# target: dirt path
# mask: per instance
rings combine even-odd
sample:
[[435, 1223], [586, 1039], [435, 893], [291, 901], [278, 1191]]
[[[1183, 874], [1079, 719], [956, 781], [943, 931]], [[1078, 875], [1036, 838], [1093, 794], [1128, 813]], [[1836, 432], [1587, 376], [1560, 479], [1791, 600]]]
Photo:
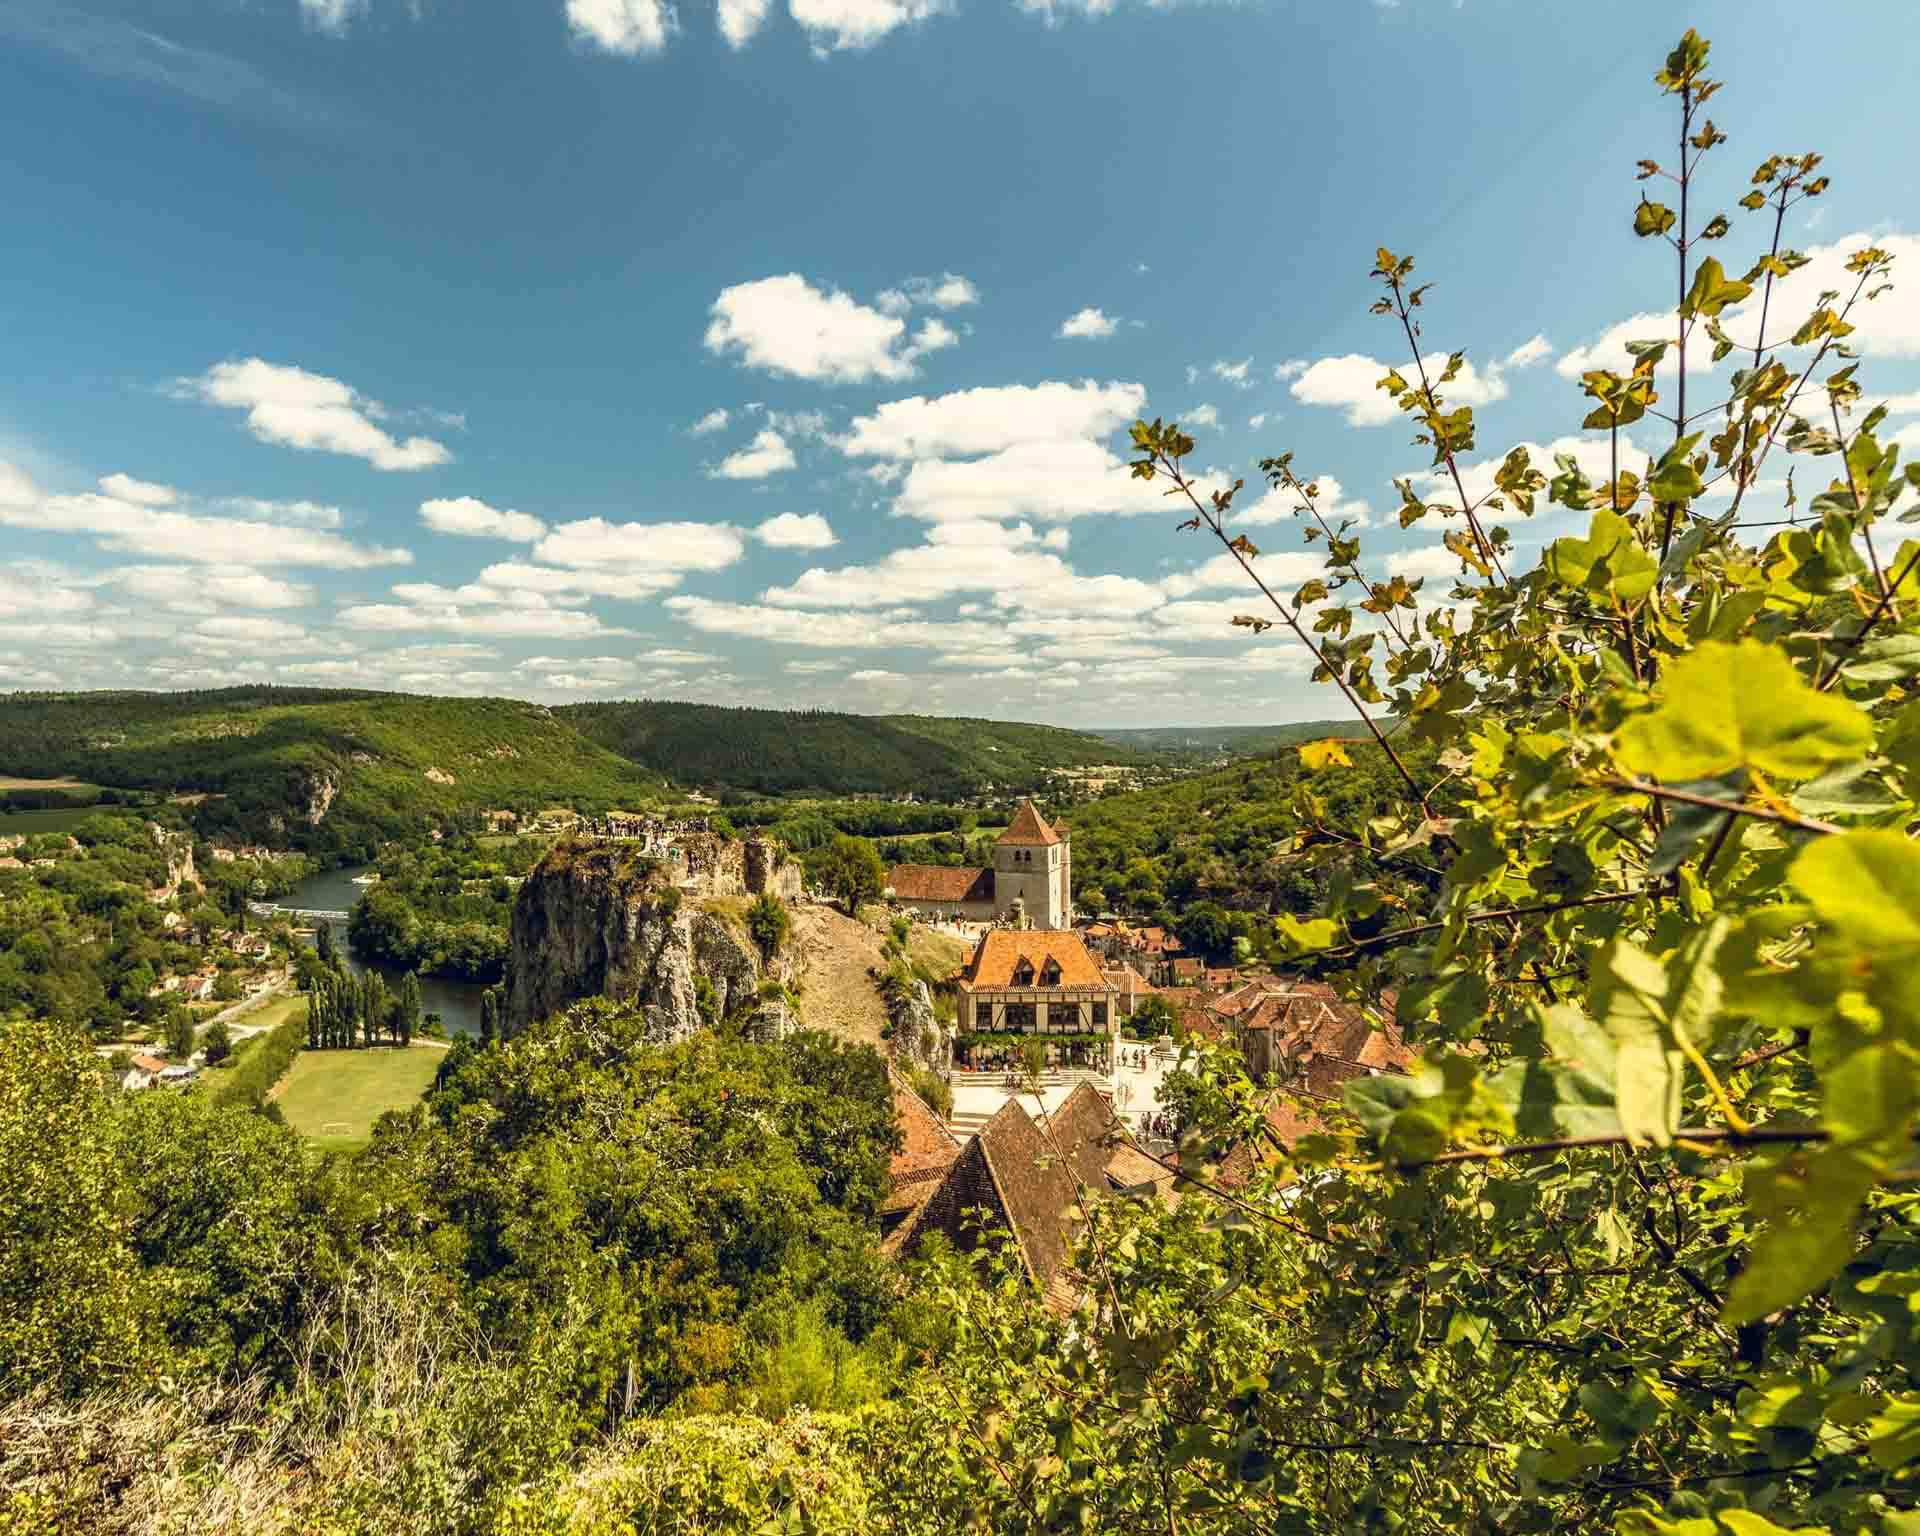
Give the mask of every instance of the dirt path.
[[826, 905], [798, 905], [793, 910], [793, 943], [802, 982], [801, 1013], [805, 1025], [879, 1045], [881, 1028], [888, 1022], [885, 1008], [867, 971], [881, 968], [880, 937], [871, 928]]

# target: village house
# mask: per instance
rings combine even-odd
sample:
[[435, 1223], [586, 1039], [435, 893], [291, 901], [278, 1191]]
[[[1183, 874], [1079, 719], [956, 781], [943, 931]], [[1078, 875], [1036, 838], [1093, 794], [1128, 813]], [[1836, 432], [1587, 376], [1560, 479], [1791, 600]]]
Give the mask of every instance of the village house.
[[1276, 977], [1253, 981], [1216, 1000], [1209, 1012], [1232, 1027], [1251, 1077], [1326, 1097], [1337, 1096], [1344, 1081], [1357, 1076], [1408, 1072], [1416, 1055], [1396, 1025], [1389, 1021], [1377, 1028], [1360, 1007], [1341, 998], [1328, 983]]
[[1007, 829], [997, 838], [992, 869], [911, 864], [895, 865], [889, 873], [888, 886], [892, 899], [931, 918], [989, 923], [1021, 921], [1036, 929], [1066, 929], [1072, 926], [1071, 847], [1066, 823], [1049, 824], [1029, 799], [1024, 799]]
[[1116, 1005], [1121, 1018], [1131, 1017], [1147, 998], [1157, 995], [1160, 990], [1130, 967], [1122, 965], [1101, 967], [1101, 975], [1116, 992]]
[[1019, 1270], [1051, 1307], [1065, 1312], [1078, 1301], [1084, 1282], [1070, 1265], [1072, 1233], [1083, 1196], [1089, 1202], [1113, 1198], [1124, 1190], [1172, 1200], [1173, 1175], [1136, 1148], [1117, 1125], [1110, 1106], [1090, 1084], [1082, 1082], [1054, 1112], [1037, 1122], [1019, 1100], [1010, 1097], [948, 1166], [935, 1185], [885, 1241], [886, 1251], [899, 1258], [912, 1257], [930, 1233], [939, 1232], [960, 1252], [982, 1255], [1010, 1250]]
[[[1111, 1060], [1118, 1024], [1117, 990], [1107, 979], [1079, 936], [1069, 931], [997, 929], [983, 935], [966, 965], [955, 976], [960, 1039], [984, 1034], [1053, 1037], [1068, 1058], [1091, 1056], [1096, 1064]], [[1096, 1037], [1089, 1050], [1086, 1036]]]
[[877, 1210], [883, 1239], [912, 1221], [961, 1154], [962, 1146], [949, 1127], [898, 1073], [889, 1068], [896, 1125], [901, 1129], [901, 1145], [890, 1161], [890, 1193]]
[[167, 1069], [167, 1062], [148, 1054], [134, 1054], [120, 1080], [120, 1087], [125, 1091], [139, 1091], [151, 1087]]

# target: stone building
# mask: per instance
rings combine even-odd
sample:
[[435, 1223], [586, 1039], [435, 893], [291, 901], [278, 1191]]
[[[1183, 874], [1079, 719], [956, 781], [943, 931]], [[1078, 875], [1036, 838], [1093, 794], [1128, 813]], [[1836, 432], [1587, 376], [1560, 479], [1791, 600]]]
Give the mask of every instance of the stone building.
[[1377, 1027], [1364, 1011], [1323, 982], [1275, 977], [1253, 981], [1215, 1000], [1208, 1011], [1227, 1025], [1239, 1043], [1250, 1076], [1297, 1091], [1333, 1097], [1345, 1081], [1356, 1076], [1409, 1073], [1416, 1055], [1389, 1014]]
[[1091, 1034], [1100, 1038], [1094, 1054], [1110, 1061], [1118, 1027], [1118, 992], [1076, 933], [1058, 930], [995, 929], [983, 935], [968, 963], [955, 976], [959, 1033], [1031, 1035], [1041, 1038]]
[[1066, 929], [1072, 927], [1071, 847], [1066, 823], [1049, 824], [1030, 799], [1023, 799], [1012, 822], [996, 842], [992, 869], [909, 864], [894, 865], [887, 882], [895, 900], [930, 917], [1004, 923], [1023, 917], [1026, 925], [1041, 929]]

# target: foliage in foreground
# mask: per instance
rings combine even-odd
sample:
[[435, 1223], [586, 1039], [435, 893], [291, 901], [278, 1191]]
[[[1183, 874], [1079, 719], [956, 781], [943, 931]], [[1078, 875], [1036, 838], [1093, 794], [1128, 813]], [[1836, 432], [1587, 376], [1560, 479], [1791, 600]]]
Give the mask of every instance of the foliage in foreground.
[[[1632, 228], [1679, 256], [1673, 324], [1622, 373], [1588, 373], [1586, 426], [1612, 448], [1606, 481], [1510, 453], [1470, 492], [1475, 417], [1443, 400], [1461, 360], [1428, 370], [1410, 260], [1379, 252], [1375, 311], [1404, 335], [1411, 361], [1382, 380], [1433, 452], [1439, 492], [1405, 486], [1402, 525], [1438, 519], [1463, 575], [1437, 604], [1414, 581], [1368, 577], [1354, 530], [1325, 523], [1287, 456], [1266, 461], [1328, 559], [1326, 576], [1244, 617], [1253, 636], [1283, 626], [1348, 701], [1405, 793], [1350, 824], [1315, 809], [1299, 849], [1332, 865], [1318, 915], [1279, 917], [1276, 932], [1423, 1046], [1419, 1072], [1357, 1079], [1319, 1132], [1283, 1145], [1235, 1058], [1190, 1046], [1180, 1205], [1131, 1198], [1093, 1205], [1074, 1248], [1085, 1295], [1071, 1318], [1043, 1306], [1009, 1265], [988, 1276], [938, 1255], [916, 1279], [916, 1310], [887, 1306], [863, 1217], [886, 1142], [874, 1134], [873, 1063], [812, 1041], [795, 1061], [718, 1039], [654, 1048], [618, 1010], [591, 1009], [499, 1048], [456, 1045], [430, 1107], [386, 1126], [347, 1188], [319, 1183], [304, 1276], [376, 1251], [411, 1262], [324, 1287], [297, 1334], [269, 1328], [280, 1270], [183, 1219], [136, 1255], [111, 1118], [85, 1112], [74, 1048], [40, 1025], [19, 1028], [0, 1093], [0, 1376], [125, 1391], [155, 1315], [282, 1382], [275, 1411], [182, 1410], [166, 1444], [210, 1442], [242, 1423], [268, 1470], [249, 1482], [209, 1450], [183, 1511], [227, 1488], [282, 1489], [273, 1517], [202, 1519], [204, 1529], [793, 1530], [1238, 1533], [1615, 1531], [1620, 1536], [1909, 1536], [1920, 1527], [1920, 1247], [1913, 1147], [1920, 1093], [1920, 854], [1908, 834], [1920, 785], [1920, 543], [1881, 548], [1919, 476], [1880, 441], [1845, 341], [1886, 279], [1884, 252], [1855, 254], [1846, 286], [1780, 328], [1799, 258], [1778, 243], [1787, 211], [1826, 188], [1814, 157], [1768, 158], [1743, 201], [1773, 233], [1742, 277], [1711, 256], [1730, 220], [1688, 221], [1721, 131], [1705, 118], [1707, 45], [1689, 32], [1655, 80], [1680, 108], [1680, 145], [1678, 210], [1643, 197]], [[95, 1434], [0, 1438], [0, 1519], [63, 1528], [59, 1458]], [[1231, 527], [1234, 491], [1193, 481], [1178, 427], [1140, 423], [1138, 473], [1165, 481], [1253, 574], [1260, 551]], [[897, 1384], [833, 1425], [673, 1416], [755, 1404], [775, 1414], [825, 1366], [833, 1382]], [[1804, 523], [1753, 525], [1776, 454], [1824, 460]], [[1385, 860], [1420, 871], [1434, 905], [1416, 921], [1364, 872]], [[1555, 535], [1531, 570], [1499, 518], [1539, 515]], [[1334, 784], [1353, 754], [1331, 739], [1301, 748], [1302, 765]], [[241, 1280], [256, 1282], [237, 1324], [191, 1304]], [[1686, 366], [1702, 348], [1738, 363], [1704, 410], [1684, 400], [1722, 375]], [[1231, 1149], [1246, 1182], [1207, 1188], [1213, 1154]], [[1650, 455], [1630, 435], [1665, 417], [1675, 437]], [[672, 1410], [645, 1427], [619, 1428], [635, 1407]], [[129, 1484], [80, 1498], [90, 1518]], [[174, 1411], [144, 1394], [125, 1417]]]
[[[1284, 1148], [1234, 1062], [1197, 1050], [1183, 1159], [1197, 1177], [1210, 1148], [1253, 1142], [1275, 1163], [1237, 1195], [1190, 1193], [1176, 1217], [1113, 1204], [1095, 1213], [1079, 1251], [1101, 1326], [1048, 1331], [1024, 1312], [950, 1292], [966, 1346], [923, 1384], [949, 1402], [948, 1432], [904, 1459], [903, 1484], [933, 1520], [972, 1516], [999, 1530], [1617, 1531], [1626, 1536], [1912, 1531], [1920, 1462], [1920, 1244], [1913, 1146], [1920, 1092], [1920, 852], [1908, 834], [1920, 795], [1920, 541], [1887, 547], [1920, 476], [1881, 441], [1847, 342], [1888, 280], [1888, 254], [1863, 248], [1807, 313], [1781, 233], [1788, 211], [1827, 188], [1816, 156], [1768, 157], [1740, 205], [1760, 215], [1762, 255], [1735, 277], [1714, 254], [1733, 224], [1700, 214], [1703, 163], [1727, 138], [1705, 115], [1707, 43], [1688, 32], [1655, 79], [1679, 109], [1678, 161], [1640, 163], [1641, 179], [1677, 183], [1676, 208], [1643, 195], [1632, 228], [1679, 259], [1672, 321], [1631, 351], [1629, 371], [1585, 374], [1586, 428], [1611, 450], [1605, 480], [1517, 451], [1474, 467], [1475, 415], [1443, 398], [1464, 356], [1433, 366], [1411, 259], [1379, 251], [1373, 312], [1401, 336], [1409, 363], [1380, 380], [1432, 453], [1433, 475], [1402, 483], [1401, 526], [1437, 522], [1462, 574], [1436, 602], [1414, 581], [1368, 575], [1360, 535], [1321, 516], [1318, 487], [1283, 454], [1261, 466], [1326, 557], [1325, 576], [1251, 607], [1237, 624], [1306, 647], [1401, 785], [1394, 807], [1350, 823], [1313, 811], [1299, 845], [1335, 870], [1317, 915], [1275, 920], [1289, 946], [1396, 1021], [1426, 1052], [1415, 1075], [1357, 1078], [1324, 1131]], [[1174, 425], [1139, 423], [1136, 474], [1161, 481], [1257, 581], [1261, 551], [1232, 525], [1236, 490], [1188, 475], [1194, 442]], [[1429, 917], [1408, 913], [1354, 856], [1415, 872], [1437, 892]], [[1791, 454], [1818, 489], [1785, 527], [1767, 480]], [[1343, 740], [1298, 749], [1317, 786], [1354, 771]], [[1503, 519], [1539, 517], [1552, 538], [1531, 570]], [[1649, 453], [1635, 436], [1665, 419], [1673, 436]]]

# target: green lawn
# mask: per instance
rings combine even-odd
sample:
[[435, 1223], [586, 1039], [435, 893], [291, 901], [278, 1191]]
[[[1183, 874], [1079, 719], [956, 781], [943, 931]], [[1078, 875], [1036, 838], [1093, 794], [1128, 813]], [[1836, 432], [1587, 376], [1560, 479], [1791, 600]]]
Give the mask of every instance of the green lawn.
[[82, 822], [95, 813], [95, 807], [87, 805], [74, 807], [0, 812], [0, 836], [23, 835], [34, 836], [52, 833], [57, 834], [69, 833]]
[[430, 1084], [445, 1052], [436, 1046], [416, 1045], [409, 1048], [379, 1047], [354, 1050], [307, 1050], [297, 1056], [274, 1098], [287, 1123], [323, 1150], [351, 1149], [366, 1144], [374, 1121], [387, 1110], [405, 1107], [419, 1098]]

